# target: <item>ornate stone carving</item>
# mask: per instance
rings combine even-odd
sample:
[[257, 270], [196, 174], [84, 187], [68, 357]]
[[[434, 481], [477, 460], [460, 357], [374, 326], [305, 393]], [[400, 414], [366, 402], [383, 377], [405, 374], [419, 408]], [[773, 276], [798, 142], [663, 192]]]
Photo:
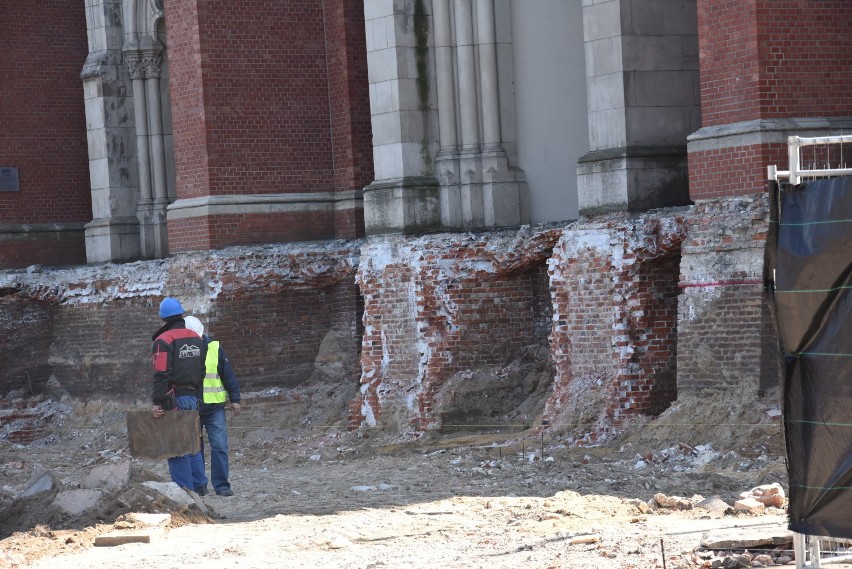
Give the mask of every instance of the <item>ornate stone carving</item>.
[[158, 53], [143, 54], [142, 60], [145, 70], [145, 76], [148, 78], [156, 78], [160, 77], [162, 64], [162, 55]]
[[125, 63], [128, 69], [131, 79], [145, 79], [145, 65], [143, 62], [143, 57], [141, 53], [133, 53], [125, 52], [124, 57]]

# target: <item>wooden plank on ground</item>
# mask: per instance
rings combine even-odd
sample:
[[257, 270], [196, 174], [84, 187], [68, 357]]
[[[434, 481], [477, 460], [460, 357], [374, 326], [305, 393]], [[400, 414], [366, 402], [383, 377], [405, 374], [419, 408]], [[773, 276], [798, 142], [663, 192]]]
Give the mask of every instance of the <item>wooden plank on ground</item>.
[[130, 454], [137, 458], [161, 459], [195, 453], [200, 451], [200, 429], [197, 411], [168, 411], [161, 418], [154, 418], [151, 411], [132, 411], [127, 413], [127, 428]]

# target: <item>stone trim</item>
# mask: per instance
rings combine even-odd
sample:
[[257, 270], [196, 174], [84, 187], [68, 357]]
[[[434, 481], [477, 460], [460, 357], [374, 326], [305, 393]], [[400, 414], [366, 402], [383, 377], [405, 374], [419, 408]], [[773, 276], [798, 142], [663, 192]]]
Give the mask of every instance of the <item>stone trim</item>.
[[727, 125], [704, 127], [687, 137], [689, 153], [717, 150], [743, 146], [754, 146], [762, 144], [786, 144], [788, 136], [794, 135], [805, 136], [822, 136], [834, 132], [849, 132], [852, 128], [852, 119], [846, 118], [817, 118], [763, 119], [740, 122]]
[[46, 223], [24, 224], [8, 224], [6, 223], [0, 224], [0, 234], [20, 234], [43, 233], [70, 232], [79, 232], [83, 231], [85, 227], [85, 223], [81, 222], [69, 222], [67, 223]]
[[338, 211], [363, 207], [363, 190], [294, 194], [272, 194], [238, 195], [206, 196], [195, 198], [177, 200], [167, 208], [168, 218], [172, 220], [221, 215], [248, 214], [267, 214], [318, 211]]

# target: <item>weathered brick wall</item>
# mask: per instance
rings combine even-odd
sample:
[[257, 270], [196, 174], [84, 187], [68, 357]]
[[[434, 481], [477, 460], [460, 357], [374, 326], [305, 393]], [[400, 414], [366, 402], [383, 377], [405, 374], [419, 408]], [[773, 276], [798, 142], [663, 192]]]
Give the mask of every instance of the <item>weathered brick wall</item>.
[[12, 390], [21, 390], [27, 395], [41, 392], [51, 373], [49, 360], [53, 338], [55, 307], [37, 301], [17, 299], [15, 289], [3, 287], [0, 291], [0, 350], [0, 367], [3, 371], [0, 375], [0, 396]]
[[[202, 3], [179, 1], [166, 3], [178, 197], [182, 199], [215, 195], [329, 192], [360, 189], [372, 180], [372, 149], [362, 2], [346, 0], [278, 2], [267, 0], [253, 3], [250, 9], [239, 3]], [[363, 236], [363, 225], [343, 208], [337, 216], [333, 210], [271, 216], [255, 215], [224, 215], [200, 222], [170, 222], [169, 243], [172, 252], [237, 244]]]
[[773, 354], [778, 343], [769, 324], [768, 307], [763, 298], [763, 260], [768, 224], [768, 203], [766, 193], [734, 199], [707, 200], [697, 203], [689, 220], [689, 236], [683, 247], [681, 278], [682, 292], [678, 318], [678, 391], [697, 393], [704, 389], [757, 392], [777, 384], [777, 359]]
[[618, 426], [628, 417], [640, 414], [658, 414], [676, 398], [675, 374], [677, 350], [677, 312], [680, 247], [685, 235], [687, 209], [644, 215], [633, 222], [617, 214], [598, 221], [578, 222], [566, 228], [549, 262], [554, 317], [550, 341], [556, 373], [553, 394], [545, 412], [546, 419], [553, 424], [582, 425], [598, 433]]
[[150, 355], [152, 334], [163, 324], [157, 316], [158, 302], [151, 298], [130, 298], [106, 303], [60, 305], [54, 308], [53, 335], [49, 351], [49, 364], [52, 374], [70, 395], [84, 399], [94, 396], [125, 400], [148, 400], [150, 396], [152, 376]]
[[[88, 51], [87, 44], [85, 5], [75, 0], [47, 0], [34, 3], [8, 3], [3, 6], [3, 19], [5, 23], [3, 56], [0, 60], [0, 74], [4, 79], [4, 87], [0, 92], [0, 104], [3, 114], [0, 124], [0, 167], [18, 167], [20, 191], [16, 192], [0, 192], [0, 224], [17, 224], [87, 222], [92, 218], [83, 94], [79, 74]], [[0, 245], [0, 267], [21, 267], [35, 263], [58, 264], [75, 263], [86, 257], [81, 231], [79, 237], [66, 240], [37, 239], [26, 241], [12, 237]]]
[[357, 259], [357, 244], [338, 242], [314, 245], [270, 246], [254, 249], [231, 248], [222, 252], [179, 255], [168, 260], [106, 265], [30, 273], [20, 271], [0, 273], [0, 308], [3, 325], [0, 336], [3, 369], [11, 371], [0, 380], [0, 393], [23, 388], [39, 394], [52, 375], [73, 395], [82, 398], [96, 397], [121, 400], [143, 400], [149, 398], [151, 378], [150, 358], [151, 336], [162, 324], [157, 314], [160, 299], [169, 294], [180, 299], [188, 313], [200, 316], [213, 336], [222, 341], [235, 367], [245, 392], [273, 387], [294, 387], [305, 383], [311, 376], [319, 347], [326, 334], [343, 331], [342, 351], [353, 356], [344, 364], [353, 388], [359, 381], [357, 352], [361, 342], [361, 301], [353, 280]]
[[[262, 290], [235, 290], [233, 295], [217, 300], [207, 315], [202, 316], [210, 335], [221, 341], [232, 362], [245, 390], [256, 391], [270, 387], [293, 388], [305, 382], [314, 370], [314, 364], [322, 340], [332, 328], [337, 327], [348, 331], [352, 344], [351, 349], [357, 353], [356, 294], [354, 282], [321, 288], [300, 289], [270, 288]], [[350, 369], [352, 385], [357, 384], [359, 375], [354, 360]]]
[[836, 117], [852, 115], [852, 100], [847, 96], [852, 82], [852, 37], [848, 32], [852, 22], [852, 13], [846, 0], [825, 0], [818, 2], [801, 2], [794, 0], [698, 0], [698, 16], [701, 74], [702, 121], [704, 126], [721, 125], [762, 118], [809, 117]]
[[361, 360], [362, 372], [362, 397], [353, 404], [353, 421], [401, 427], [435, 428], [440, 420], [433, 412], [434, 396], [452, 374], [479, 366], [507, 363], [525, 346], [543, 341], [542, 332], [551, 313], [542, 274], [559, 231], [524, 228], [516, 232], [496, 232], [486, 235], [444, 235], [415, 238], [383, 237], [369, 240], [363, 250], [357, 278], [364, 297], [365, 334]]

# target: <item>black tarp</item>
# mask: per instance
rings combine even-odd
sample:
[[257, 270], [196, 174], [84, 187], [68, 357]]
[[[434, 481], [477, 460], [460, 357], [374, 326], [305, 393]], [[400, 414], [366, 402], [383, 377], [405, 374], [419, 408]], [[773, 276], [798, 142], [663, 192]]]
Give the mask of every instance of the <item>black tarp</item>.
[[803, 534], [852, 538], [852, 341], [850, 277], [852, 273], [852, 176], [811, 181], [779, 190], [774, 183], [771, 232], [767, 244], [767, 263], [770, 286], [784, 363], [783, 397], [789, 491], [789, 529]]

